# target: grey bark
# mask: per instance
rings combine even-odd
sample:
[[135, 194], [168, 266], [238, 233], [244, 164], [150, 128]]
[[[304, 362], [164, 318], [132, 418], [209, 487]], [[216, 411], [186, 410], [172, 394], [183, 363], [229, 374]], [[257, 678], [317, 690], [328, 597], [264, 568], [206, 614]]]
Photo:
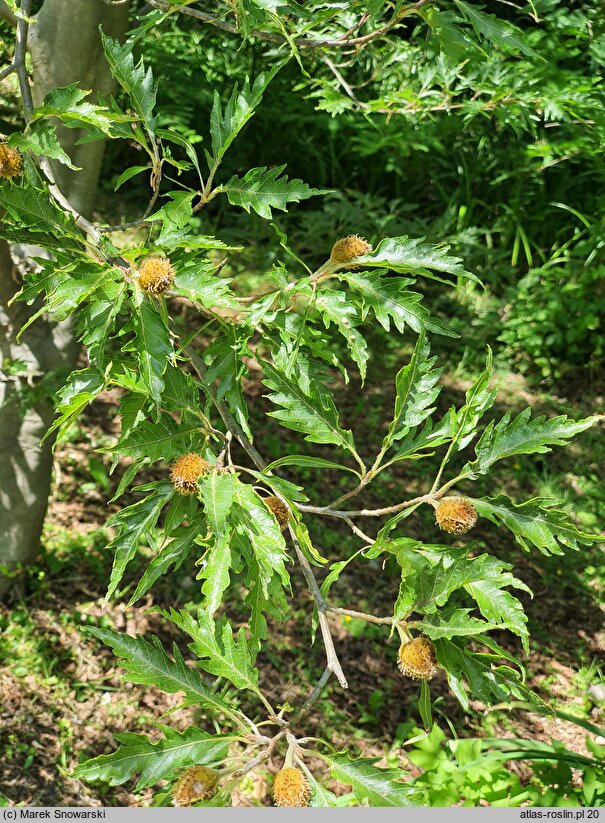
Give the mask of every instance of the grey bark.
[[[106, 97], [113, 89], [112, 77], [104, 57], [99, 31], [99, 25], [107, 35], [121, 39], [126, 30], [128, 21], [128, 3], [110, 7], [101, 0], [45, 0], [36, 22], [30, 28], [28, 43], [32, 60], [34, 79], [33, 91], [34, 103], [39, 105], [49, 90], [78, 82], [82, 89], [87, 89]], [[57, 130], [61, 144], [75, 166], [83, 169], [78, 173], [59, 163], [52, 164], [57, 184], [77, 212], [88, 218], [92, 215], [104, 148], [104, 141], [76, 145], [82, 130], [69, 128], [59, 125]]]
[[[22, 416], [19, 398], [19, 386], [14, 377], [0, 370], [0, 599], [17, 586], [17, 571], [31, 562], [37, 553], [49, 494], [52, 469], [52, 441], [40, 442], [54, 415], [52, 402], [42, 400]], [[105, 96], [112, 90], [111, 76], [102, 51], [98, 25], [110, 36], [122, 38], [128, 23], [128, 4], [109, 6], [101, 0], [46, 0], [35, 22], [30, 28], [29, 49], [32, 57], [34, 101], [39, 103], [50, 89], [76, 82]], [[15, 266], [6, 244], [0, 240], [0, 365], [17, 359], [26, 362], [30, 381], [35, 381], [50, 371], [74, 367], [78, 356], [78, 347], [68, 322], [53, 324], [43, 318], [35, 322], [17, 344], [16, 335], [33, 309], [23, 304], [7, 305], [20, 286]], [[58, 164], [53, 166], [56, 183], [75, 209], [89, 218], [93, 211], [104, 147], [102, 141], [77, 146], [80, 131], [61, 127], [57, 130], [64, 149], [82, 171], [74, 172]]]

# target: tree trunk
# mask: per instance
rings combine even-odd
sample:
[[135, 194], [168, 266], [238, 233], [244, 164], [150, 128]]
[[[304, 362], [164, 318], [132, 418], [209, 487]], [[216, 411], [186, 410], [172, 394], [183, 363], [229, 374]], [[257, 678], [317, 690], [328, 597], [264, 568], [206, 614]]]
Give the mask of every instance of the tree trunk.
[[[78, 82], [80, 87], [106, 97], [113, 91], [113, 82], [103, 51], [98, 27], [112, 37], [122, 39], [128, 24], [128, 2], [112, 7], [99, 0], [45, 0], [36, 22], [31, 25], [28, 44], [32, 60], [34, 81], [33, 90], [34, 104], [39, 105], [49, 90]], [[86, 217], [90, 217], [94, 204], [104, 148], [104, 140], [76, 145], [83, 131], [58, 125], [57, 131], [62, 146], [73, 162], [81, 171], [74, 171], [59, 163], [52, 164], [56, 182], [75, 210]]]
[[[0, 240], [0, 351], [3, 365], [17, 359], [26, 363], [27, 378], [0, 372], [0, 599], [15, 586], [18, 572], [36, 557], [49, 494], [52, 466], [52, 441], [40, 442], [54, 415], [52, 402], [41, 400], [22, 414], [19, 386], [21, 380], [35, 381], [50, 371], [75, 367], [78, 351], [69, 322], [54, 324], [43, 318], [34, 323], [17, 343], [16, 336], [33, 309], [23, 304], [7, 305], [20, 286], [7, 244]], [[111, 75], [102, 51], [99, 26], [110, 36], [122, 38], [128, 23], [128, 3], [110, 7], [99, 0], [45, 0], [36, 22], [31, 25], [29, 43], [34, 75], [33, 95], [38, 104], [50, 89], [78, 82], [81, 87], [106, 95], [112, 91]], [[58, 132], [64, 149], [82, 171], [74, 172], [58, 164], [52, 165], [58, 187], [78, 212], [90, 218], [93, 210], [104, 147], [103, 140], [76, 146], [81, 131], [59, 127]]]
[[33, 560], [37, 552], [49, 493], [52, 464], [51, 444], [39, 445], [54, 416], [52, 403], [42, 399], [29, 409], [21, 407], [20, 394], [34, 385], [44, 373], [61, 368], [71, 368], [77, 356], [77, 346], [68, 326], [41, 319], [32, 325], [17, 344], [16, 336], [32, 309], [23, 303], [7, 304], [19, 287], [15, 277], [16, 270], [5, 242], [0, 240], [0, 351], [2, 362], [23, 361], [27, 372], [3, 374], [0, 383], [0, 571], [7, 571], [0, 578], [0, 597], [4, 594], [16, 580], [14, 573]]

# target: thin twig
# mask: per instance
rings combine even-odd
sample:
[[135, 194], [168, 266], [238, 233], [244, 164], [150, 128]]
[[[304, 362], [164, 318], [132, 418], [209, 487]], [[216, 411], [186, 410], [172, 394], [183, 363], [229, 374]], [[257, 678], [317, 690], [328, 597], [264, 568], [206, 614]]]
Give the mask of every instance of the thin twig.
[[359, 619], [376, 624], [389, 625], [393, 623], [394, 617], [385, 617], [381, 618], [367, 613], [336, 607], [328, 606], [328, 611], [341, 615]]
[[298, 508], [302, 511], [346, 520], [352, 517], [374, 517], [396, 513], [412, 506], [432, 500], [437, 495], [429, 493], [392, 506], [379, 509], [366, 509], [346, 511], [333, 510], [329, 507], [317, 507], [298, 504]]
[[322, 595], [311, 567], [301, 548], [293, 529], [290, 525], [289, 531], [301, 569], [315, 601], [318, 613], [318, 619], [326, 653], [327, 666], [336, 676], [342, 688], [348, 688], [348, 684], [335, 650], [331, 632], [327, 618], [328, 605]]
[[358, 99], [353, 90], [349, 85], [343, 76], [331, 60], [324, 54], [323, 60], [333, 74], [339, 84], [358, 109], [367, 108], [367, 105]]
[[21, 0], [20, 9], [23, 16], [17, 23], [16, 41], [13, 61], [19, 82], [26, 122], [30, 121], [34, 108], [25, 61], [29, 24], [28, 18], [31, 10], [31, 0]]
[[363, 532], [360, 528], [356, 526], [350, 518], [346, 517], [347, 518], [343, 518], [352, 531], [359, 537], [370, 545], [372, 545], [376, 542], [375, 539], [369, 536]]
[[0, 73], [0, 81], [4, 80], [8, 76], [12, 73], [15, 72], [17, 67], [15, 62], [13, 61], [4, 69]]
[[319, 680], [305, 701], [290, 720], [288, 724], [290, 727], [301, 720], [306, 715], [321, 693], [322, 690], [332, 674], [332, 670], [327, 666]]

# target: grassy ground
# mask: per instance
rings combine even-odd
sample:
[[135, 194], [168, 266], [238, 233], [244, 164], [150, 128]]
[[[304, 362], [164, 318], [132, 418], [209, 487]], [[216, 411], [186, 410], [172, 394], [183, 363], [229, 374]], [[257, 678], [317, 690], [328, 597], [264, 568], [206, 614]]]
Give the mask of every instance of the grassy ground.
[[[151, 794], [124, 787], [87, 786], [68, 776], [78, 759], [114, 749], [114, 733], [127, 730], [157, 734], [153, 724], [179, 701], [154, 689], [124, 685], [110, 653], [82, 631], [88, 626], [106, 626], [134, 633], [156, 632], [163, 641], [181, 640], [148, 607], [186, 606], [197, 601], [198, 588], [192, 563], [160, 581], [145, 601], [129, 609], [123, 601], [101, 605], [112, 559], [104, 549], [108, 536], [102, 525], [115, 506], [105, 505], [119, 479], [108, 474], [108, 458], [95, 450], [110, 444], [117, 430], [117, 397], [104, 394], [57, 450], [53, 491], [39, 562], [30, 570], [24, 595], [1, 607], [0, 624], [4, 638], [0, 652], [0, 795], [6, 803], [61, 805], [131, 805], [149, 802]], [[533, 688], [574, 713], [597, 722], [605, 718], [601, 663], [605, 649], [602, 602], [605, 583], [605, 555], [601, 546], [555, 559], [522, 553], [507, 532], [481, 520], [472, 535], [497, 556], [514, 564], [516, 574], [533, 589], [534, 598], [524, 597], [532, 640], [527, 666]], [[303, 727], [305, 735], [322, 736], [351, 751], [398, 760], [418, 721], [416, 685], [399, 677], [395, 667], [396, 645], [382, 628], [346, 618], [332, 617], [333, 631], [350, 687], [345, 693], [332, 681]], [[592, 428], [565, 450], [503, 464], [497, 475], [476, 482], [472, 493], [481, 494], [501, 489], [520, 501], [536, 495], [561, 495], [586, 528], [602, 528], [605, 512], [605, 493], [602, 482], [605, 448], [601, 431]], [[299, 572], [294, 568], [292, 612], [287, 624], [272, 625], [270, 638], [260, 658], [261, 686], [276, 703], [299, 700], [322, 673], [324, 659], [321, 644], [309, 645], [312, 603]], [[521, 712], [491, 711], [477, 701], [464, 713], [450, 695], [443, 677], [431, 683], [439, 725], [450, 735], [450, 725], [462, 737], [493, 734], [563, 740], [572, 750], [584, 751], [584, 731], [573, 725]], [[337, 389], [346, 427], [353, 428], [364, 455], [374, 454], [393, 403], [392, 374], [403, 353], [383, 340], [370, 349], [381, 352], [362, 397], [355, 383]], [[536, 394], [520, 377], [500, 370], [496, 415], [531, 404], [537, 412], [587, 414], [603, 406], [603, 386], [570, 386], [557, 396]], [[382, 614], [397, 594], [398, 580], [394, 570], [376, 561], [353, 562], [331, 592], [334, 605]], [[387, 505], [423, 488], [435, 471], [429, 459], [386, 470], [360, 501], [367, 507]], [[290, 440], [265, 417], [266, 402], [251, 362], [251, 378], [245, 386], [259, 436], [256, 446], [271, 460], [301, 447], [293, 434]], [[343, 523], [308, 521], [319, 550], [332, 561], [347, 557], [360, 546]], [[302, 483], [316, 505], [349, 488], [346, 476], [301, 469], [289, 477]], [[267, 775], [278, 766], [270, 762], [267, 770], [246, 782], [236, 802], [249, 805], [267, 803]], [[405, 522], [406, 533], [429, 542], [440, 539], [430, 511], [419, 511]], [[474, 375], [447, 372], [440, 406], [459, 402]], [[191, 708], [171, 714], [169, 722], [179, 728], [209, 722]], [[305, 452], [330, 457], [329, 450], [305, 444]], [[519, 654], [515, 639], [504, 635], [499, 640]], [[137, 579], [134, 567], [126, 581], [131, 585]], [[231, 618], [244, 620], [235, 604]], [[155, 477], [168, 470], [154, 467]]]

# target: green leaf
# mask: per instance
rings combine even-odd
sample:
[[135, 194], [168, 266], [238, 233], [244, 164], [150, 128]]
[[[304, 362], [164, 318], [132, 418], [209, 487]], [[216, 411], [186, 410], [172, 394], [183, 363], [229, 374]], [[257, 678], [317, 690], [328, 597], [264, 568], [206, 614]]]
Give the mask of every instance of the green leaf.
[[236, 476], [232, 474], [221, 474], [213, 471], [199, 482], [201, 496], [210, 527], [217, 537], [224, 532], [227, 520], [234, 498], [238, 484]]
[[190, 189], [180, 190], [166, 192], [164, 196], [170, 199], [162, 207], [148, 217], [147, 220], [151, 222], [162, 222], [162, 228], [158, 243], [161, 244], [166, 242], [165, 234], [172, 234], [177, 230], [184, 229], [190, 222], [192, 215], [192, 202], [196, 192]]
[[56, 207], [46, 188], [40, 189], [30, 186], [26, 188], [17, 186], [2, 186], [2, 205], [6, 212], [0, 224], [0, 236], [8, 236], [2, 231], [9, 226], [9, 220], [15, 221], [23, 236], [23, 227], [28, 227], [32, 236], [44, 233], [44, 246], [48, 248], [74, 248], [79, 250], [83, 243], [83, 238], [71, 215]]
[[224, 714], [231, 716], [240, 714], [235, 707], [211, 689], [197, 669], [186, 664], [176, 644], [172, 644], [174, 660], [169, 657], [159, 639], [152, 635], [149, 640], [139, 635], [133, 637], [127, 634], [99, 628], [88, 628], [86, 631], [111, 647], [124, 672], [125, 679], [133, 684], [149, 685], [170, 694], [184, 692], [187, 705], [194, 704], [211, 711], [217, 716]]
[[527, 641], [527, 618], [520, 602], [504, 588], [511, 587], [530, 592], [527, 586], [507, 571], [513, 567], [485, 553], [473, 559], [451, 553], [440, 555], [437, 563], [421, 570], [415, 581], [416, 598], [414, 604], [414, 608], [424, 614], [434, 613], [438, 607], [443, 606], [455, 590], [463, 588], [473, 597], [484, 617], [490, 622], [506, 628], [520, 636], [525, 645]]
[[232, 536], [230, 530], [218, 534], [204, 556], [201, 567], [196, 579], [203, 579], [202, 592], [205, 598], [204, 606], [212, 618], [222, 604], [223, 596], [230, 583], [230, 569], [232, 565], [231, 540]]
[[109, 137], [118, 136], [114, 131], [116, 123], [132, 123], [133, 117], [124, 114], [111, 111], [108, 107], [89, 102], [83, 102], [92, 93], [88, 90], [83, 90], [78, 87], [78, 82], [67, 86], [53, 89], [45, 96], [43, 104], [35, 109], [33, 120], [43, 117], [51, 117], [59, 119], [68, 127], [76, 128], [84, 126], [90, 126]]
[[101, 451], [118, 453], [123, 456], [144, 459], [151, 463], [161, 460], [167, 461], [177, 458], [190, 450], [190, 441], [193, 436], [200, 433], [201, 425], [199, 420], [178, 424], [170, 415], [162, 413], [155, 422], [144, 420], [129, 431], [112, 447], [101, 449]]
[[188, 253], [183, 263], [175, 262], [176, 273], [173, 288], [179, 293], [187, 297], [193, 302], [198, 302], [206, 308], [231, 308], [236, 309], [240, 307], [234, 297], [227, 280], [216, 275], [216, 266], [208, 259], [197, 259]]
[[242, 388], [242, 378], [247, 372], [247, 368], [241, 359], [243, 354], [249, 354], [247, 343], [249, 332], [238, 331], [234, 326], [229, 326], [216, 335], [215, 340], [204, 350], [204, 358], [208, 366], [204, 382], [208, 388], [218, 381], [216, 388], [216, 396], [218, 400], [225, 400], [236, 421], [252, 442], [252, 434], [248, 422], [248, 411]]
[[423, 242], [424, 238], [410, 239], [406, 236], [387, 238], [380, 242], [375, 250], [356, 259], [355, 263], [361, 266], [386, 268], [401, 273], [410, 273], [416, 275], [431, 275], [431, 270], [470, 278], [476, 281], [475, 277], [464, 270], [462, 262], [459, 258], [448, 255], [449, 246], [442, 244], [436, 245]]
[[310, 807], [333, 807], [337, 805], [337, 796], [332, 792], [319, 783], [313, 773], [307, 769], [303, 763], [300, 764], [304, 772], [311, 791]]
[[498, 624], [490, 623], [470, 615], [470, 609], [454, 609], [448, 612], [444, 610], [425, 616], [421, 622], [412, 621], [408, 625], [419, 629], [433, 640], [444, 638], [450, 639], [456, 636], [478, 636], [486, 632], [503, 628]]
[[101, 32], [101, 37], [104, 51], [113, 75], [119, 84], [129, 96], [134, 109], [142, 120], [148, 132], [153, 136], [154, 130], [153, 110], [156, 100], [156, 89], [151, 68], [145, 69], [142, 60], [135, 66], [134, 57], [132, 53], [134, 42], [127, 42], [122, 44]]
[[267, 486], [279, 496], [283, 496], [286, 500], [298, 502], [308, 502], [309, 498], [303, 493], [303, 487], [275, 475], [256, 471], [252, 469], [248, 469], [248, 473]]
[[394, 781], [407, 775], [397, 769], [387, 768], [385, 769], [375, 767], [376, 760], [360, 758], [356, 760], [352, 760], [345, 755], [321, 755], [330, 766], [333, 777], [342, 782], [351, 785], [359, 801], [364, 802], [373, 807], [400, 807], [412, 805], [412, 796], [415, 790], [412, 786]]
[[463, 15], [473, 27], [477, 35], [484, 37], [494, 46], [519, 51], [523, 54], [530, 57], [538, 57], [537, 53], [524, 42], [521, 30], [504, 20], [500, 19], [494, 15], [482, 12], [478, 8], [460, 0], [454, 0], [457, 6]]
[[253, 667], [244, 629], [240, 629], [235, 641], [230, 624], [226, 620], [216, 627], [211, 615], [199, 607], [196, 619], [186, 612], [178, 612], [173, 609], [163, 613], [165, 617], [173, 622], [193, 639], [189, 647], [200, 660], [200, 665], [208, 672], [216, 676], [227, 678], [236, 688], [249, 690], [259, 695], [257, 670]]
[[473, 499], [472, 501], [479, 515], [487, 518], [498, 525], [504, 525], [512, 531], [517, 541], [527, 552], [533, 547], [537, 548], [545, 555], [563, 555], [563, 547], [578, 549], [580, 544], [589, 545], [602, 539], [600, 535], [587, 533], [580, 530], [568, 513], [559, 508], [560, 501], [549, 498], [534, 498], [522, 504], [516, 504], [504, 494], [493, 498]]
[[502, 587], [506, 585], [514, 586], [529, 591], [526, 586], [511, 575], [503, 575], [494, 568], [492, 577], [474, 581], [465, 585], [465, 590], [472, 596], [485, 618], [494, 624], [507, 629], [519, 636], [525, 651], [529, 654], [529, 643], [527, 627], [527, 616], [519, 600]]
[[483, 372], [466, 392], [465, 403], [458, 411], [452, 409], [449, 416], [450, 432], [455, 450], [461, 450], [471, 441], [476, 434], [479, 421], [483, 415], [493, 404], [497, 395], [497, 389], [489, 387], [493, 371], [491, 349], [488, 349], [488, 355], [486, 361], [486, 366]]
[[316, 299], [315, 304], [323, 319], [326, 329], [333, 323], [345, 339], [352, 358], [358, 367], [363, 384], [365, 378], [369, 356], [365, 339], [355, 328], [359, 321], [358, 313], [355, 307], [342, 292], [322, 288]]
[[202, 567], [198, 577], [206, 579], [201, 590], [206, 598], [206, 609], [210, 616], [213, 616], [222, 603], [223, 594], [229, 585], [230, 579], [229, 571], [232, 565], [231, 546], [231, 529], [226, 529], [227, 519], [236, 494], [237, 479], [234, 475], [212, 472], [199, 483], [202, 499], [209, 524], [214, 534], [214, 540], [204, 557]]
[[105, 599], [108, 600], [116, 590], [123, 576], [127, 566], [137, 553], [140, 544], [144, 538], [156, 524], [163, 506], [170, 498], [174, 491], [172, 485], [169, 481], [159, 481], [146, 487], [151, 490], [150, 494], [142, 500], [122, 510], [110, 518], [107, 522], [107, 526], [116, 529], [116, 534], [107, 549], [115, 549], [114, 561], [107, 593]]
[[165, 386], [162, 395], [162, 405], [165, 410], [180, 412], [184, 409], [193, 410], [199, 405], [201, 387], [191, 375], [184, 371], [179, 365], [175, 365], [169, 362], [163, 377]]
[[305, 434], [305, 440], [309, 442], [337, 445], [351, 452], [355, 451], [352, 433], [339, 425], [338, 413], [331, 394], [323, 383], [323, 375], [304, 358], [299, 355], [290, 376], [266, 362], [262, 363], [265, 384], [270, 390], [269, 398], [280, 410], [268, 413], [288, 428]]
[[[203, 186], [203, 180], [197, 154], [190, 141], [173, 129], [156, 128], [156, 135], [160, 138], [177, 144], [184, 148], [188, 156], [196, 170], [201, 183]], [[197, 138], [201, 140], [201, 136]]]
[[56, 443], [58, 443], [69, 428], [72, 423], [81, 413], [87, 405], [95, 399], [105, 386], [105, 379], [103, 374], [92, 366], [85, 369], [72, 372], [65, 385], [58, 393], [60, 401], [56, 409], [57, 417], [44, 436], [43, 441], [53, 432], [58, 430]]
[[[509, 703], [513, 698], [535, 702], [537, 698], [522, 682], [519, 673], [510, 666], [498, 665], [502, 658], [507, 658], [507, 654], [495, 644], [496, 653], [476, 653], [462, 646], [460, 641], [441, 638], [434, 641], [437, 660], [445, 670], [450, 688], [465, 710], [469, 708], [467, 686], [473, 696], [489, 705], [502, 702]], [[481, 642], [487, 646], [487, 638], [483, 635]]]
[[74, 170], [80, 170], [71, 161], [59, 142], [56, 132], [56, 127], [47, 121], [38, 121], [30, 124], [26, 132], [12, 134], [8, 142], [11, 147], [16, 148], [23, 152], [28, 151], [38, 157], [42, 156], [56, 160]]
[[221, 103], [221, 96], [217, 90], [214, 94], [214, 100], [210, 118], [210, 126], [212, 150], [212, 157], [208, 158], [210, 167], [217, 166], [235, 138], [254, 113], [261, 101], [265, 90], [273, 78], [285, 63], [278, 63], [268, 74], [262, 74], [257, 77], [251, 86], [247, 76], [240, 90], [236, 84], [223, 111]]
[[361, 319], [366, 320], [369, 310], [373, 311], [379, 323], [389, 332], [390, 326], [390, 317], [401, 334], [408, 324], [417, 334], [424, 328], [435, 333], [456, 338], [457, 334], [449, 330], [437, 320], [430, 317], [430, 313], [421, 303], [422, 295], [405, 288], [414, 282], [413, 280], [393, 277], [382, 277], [379, 272], [353, 272], [340, 274], [340, 279], [346, 282], [361, 295]]
[[116, 733], [115, 738], [121, 744], [116, 752], [89, 760], [77, 766], [73, 775], [90, 782], [104, 781], [113, 786], [126, 784], [136, 773], [140, 775], [135, 791], [157, 784], [160, 780], [173, 779], [178, 771], [192, 765], [215, 765], [221, 762], [227, 757], [230, 745], [234, 742], [234, 738], [226, 736], [213, 736], [192, 725], [182, 733], [165, 726], [160, 726], [165, 737], [153, 744], [148, 737], [130, 732]]
[[517, 455], [538, 453], [543, 454], [551, 451], [551, 446], [566, 444], [568, 440], [592, 425], [601, 418], [595, 416], [578, 421], [573, 421], [564, 414], [550, 419], [541, 416], [531, 419], [531, 409], [527, 408], [511, 421], [511, 413], [507, 412], [498, 423], [490, 422], [475, 447], [476, 459], [465, 466], [461, 472], [466, 476], [475, 476], [486, 473], [493, 464], [498, 460]]
[[230, 204], [242, 207], [248, 212], [252, 209], [265, 219], [271, 219], [273, 215], [271, 209], [276, 208], [287, 212], [287, 204], [325, 193], [325, 190], [313, 189], [299, 179], [288, 180], [287, 176], [280, 177], [286, 165], [282, 165], [271, 169], [264, 167], [250, 169], [242, 179], [234, 176], [220, 188], [227, 194]]
[[282, 466], [287, 465], [316, 468], [322, 468], [346, 471], [356, 474], [355, 470], [349, 467], [321, 458], [305, 455], [294, 454], [287, 455], [272, 462], [265, 468], [265, 473], [272, 471]]
[[280, 578], [283, 586], [289, 587], [289, 576], [284, 564], [287, 557], [285, 540], [276, 519], [252, 487], [238, 482], [235, 495], [235, 502], [233, 510], [233, 523], [236, 530], [241, 534], [245, 534], [250, 542], [254, 555], [259, 567], [260, 575], [259, 579], [265, 598], [267, 595], [269, 582], [275, 574]]
[[80, 306], [76, 319], [76, 328], [78, 337], [86, 347], [89, 360], [100, 367], [104, 358], [105, 347], [115, 321], [122, 307], [126, 292], [126, 283], [110, 280], [95, 290], [94, 299]]
[[132, 605], [147, 592], [159, 577], [171, 571], [176, 572], [188, 556], [196, 538], [200, 533], [203, 523], [203, 516], [198, 516], [191, 524], [175, 530], [172, 534], [173, 539], [164, 545], [148, 565], [138, 584], [134, 593], [130, 599], [128, 605]]
[[408, 365], [402, 368], [396, 376], [396, 397], [393, 421], [390, 423], [388, 432], [382, 444], [385, 448], [408, 435], [411, 430], [419, 425], [436, 410], [431, 406], [441, 390], [437, 385], [442, 370], [433, 368], [437, 357], [429, 358], [430, 348], [424, 330], [421, 330], [412, 356]]
[[33, 313], [20, 331], [19, 336], [41, 315], [47, 313], [55, 320], [64, 320], [86, 300], [99, 290], [106, 288], [113, 290], [115, 271], [91, 261], [81, 261], [76, 258], [69, 264], [62, 265], [62, 261], [37, 259], [41, 269], [27, 275], [25, 284], [15, 299], [32, 303], [42, 292], [46, 292], [46, 300], [37, 311]]
[[168, 359], [174, 356], [168, 328], [153, 299], [136, 290], [134, 297], [136, 312], [135, 316], [138, 347], [138, 357], [141, 375], [149, 394], [159, 407], [164, 384], [162, 377], [168, 364]]
[[445, 56], [450, 66], [460, 63], [472, 54], [481, 52], [477, 45], [458, 24], [459, 19], [455, 13], [447, 11], [439, 11], [432, 6], [426, 6], [419, 11], [431, 28], [431, 33], [438, 41], [441, 53]]
[[116, 191], [126, 182], [135, 176], [141, 173], [146, 172], [150, 172], [151, 170], [149, 166], [145, 165], [146, 166], [133, 166], [127, 169], [121, 174], [119, 176], [114, 186], [114, 191]]
[[268, 628], [265, 613], [269, 613], [277, 624], [283, 624], [288, 615], [288, 603], [282, 582], [277, 575], [273, 576], [266, 587], [266, 595], [263, 589], [262, 575], [258, 564], [253, 558], [246, 566], [245, 571], [246, 575], [245, 584], [248, 589], [245, 602], [250, 611], [250, 617], [248, 622], [251, 634], [249, 644], [252, 654], [256, 655], [260, 649], [262, 640], [266, 640], [268, 636]]

